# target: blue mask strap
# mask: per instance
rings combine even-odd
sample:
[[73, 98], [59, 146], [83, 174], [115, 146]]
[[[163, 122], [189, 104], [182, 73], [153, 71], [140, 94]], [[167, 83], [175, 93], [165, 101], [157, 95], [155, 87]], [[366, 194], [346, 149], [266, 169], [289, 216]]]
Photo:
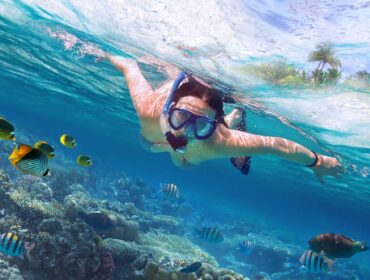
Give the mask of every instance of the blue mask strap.
[[166, 102], [163, 108], [162, 113], [162, 114], [166, 114], [170, 111], [169, 110], [174, 98], [174, 94], [175, 92], [178, 88], [180, 84], [187, 76], [187, 74], [186, 73], [182, 71], [178, 76], [174, 82], [170, 91], [170, 93]]

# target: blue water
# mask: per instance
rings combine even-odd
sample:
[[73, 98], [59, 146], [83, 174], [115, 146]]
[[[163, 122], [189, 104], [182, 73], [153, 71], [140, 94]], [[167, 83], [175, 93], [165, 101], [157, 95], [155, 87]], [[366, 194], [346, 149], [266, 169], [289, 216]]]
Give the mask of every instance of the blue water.
[[[0, 113], [13, 123], [19, 131], [50, 142], [63, 152], [58, 143], [59, 136], [64, 133], [70, 133], [78, 139], [79, 151], [72, 151], [64, 155], [72, 159], [80, 152], [88, 153], [96, 162], [89, 172], [105, 176], [115, 171], [121, 171], [131, 176], [140, 178], [157, 188], [160, 182], [177, 182], [188, 200], [212, 222], [221, 223], [231, 217], [257, 221], [271, 228], [289, 233], [297, 244], [304, 246], [305, 242], [314, 235], [325, 232], [339, 232], [360, 240], [370, 240], [370, 191], [369, 170], [370, 148], [369, 141], [370, 100], [368, 95], [349, 89], [338, 88], [325, 92], [317, 92], [281, 89], [243, 77], [236, 70], [225, 71], [222, 67], [258, 60], [258, 53], [237, 53], [234, 58], [222, 53], [219, 66], [214, 62], [222, 46], [200, 42], [198, 50], [192, 58], [183, 57], [176, 59], [177, 52], [172, 48], [167, 57], [160, 49], [162, 43], [166, 51], [169, 47], [165, 41], [157, 40], [157, 46], [146, 46], [157, 39], [138, 34], [144, 27], [138, 22], [138, 33], [135, 39], [133, 22], [118, 18], [117, 12], [112, 12], [112, 23], [105, 18], [96, 18], [97, 12], [89, 10], [94, 5], [85, 3], [86, 11], [81, 10], [82, 2], [56, 1], [55, 5], [42, 3], [44, 1], [0, 1]], [[268, 156], [254, 157], [250, 176], [241, 176], [225, 159], [204, 163], [190, 170], [183, 170], [175, 167], [167, 154], [151, 154], [142, 149], [139, 142], [139, 123], [130, 99], [125, 81], [117, 70], [106, 62], [96, 62], [94, 56], [79, 53], [82, 47], [78, 45], [70, 49], [66, 48], [63, 41], [49, 34], [59, 31], [74, 35], [82, 42], [90, 42], [111, 53], [135, 57], [149, 53], [208, 76], [230, 88], [236, 87], [244, 95], [265, 106], [277, 116], [271, 115], [265, 110], [249, 110], [247, 114], [249, 128], [252, 133], [284, 137], [299, 142], [314, 150], [338, 155], [348, 169], [341, 180], [327, 179], [324, 186], [320, 185], [310, 171], [285, 161]], [[369, 57], [363, 59], [363, 65], [359, 63], [361, 55], [370, 49], [366, 42], [337, 43], [343, 54], [345, 71], [349, 72], [356, 67], [369, 69]], [[282, 30], [288, 29], [290, 21], [272, 13], [256, 18], [256, 22], [264, 20]], [[276, 47], [276, 53], [259, 58], [267, 61], [276, 55], [281, 55], [298, 63], [298, 57], [305, 57], [308, 52], [290, 56], [291, 48], [285, 45], [285, 51]], [[144, 66], [144, 74], [154, 86], [163, 82], [163, 77], [154, 67]], [[354, 260], [366, 267], [370, 267], [370, 253], [355, 255]], [[168, 40], [180, 41], [178, 33], [168, 30]], [[282, 123], [276, 116], [286, 117], [291, 121], [292, 127]], [[109, 13], [109, 6], [115, 1], [108, 1], [104, 11]], [[210, 57], [205, 55], [208, 49], [215, 54]], [[133, 7], [134, 3], [126, 2], [126, 6]], [[120, 19], [122, 24], [122, 30], [117, 23]], [[231, 83], [235, 77], [237, 84]]]

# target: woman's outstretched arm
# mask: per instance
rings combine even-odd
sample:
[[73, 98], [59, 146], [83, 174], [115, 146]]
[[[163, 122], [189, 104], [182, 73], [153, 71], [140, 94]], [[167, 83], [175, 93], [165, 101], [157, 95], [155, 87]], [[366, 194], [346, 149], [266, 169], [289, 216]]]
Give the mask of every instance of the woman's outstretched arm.
[[315, 174], [322, 183], [322, 176], [328, 176], [339, 177], [343, 170], [342, 166], [336, 158], [329, 157], [313, 153], [313, 152], [301, 145], [292, 141], [282, 138], [256, 135], [240, 131], [228, 129], [224, 127], [220, 127], [215, 138], [215, 153], [220, 157], [230, 157], [246, 156], [262, 154], [270, 154], [275, 155], [283, 159], [291, 161], [304, 166], [309, 166], [315, 163], [315, 164], [312, 168]]
[[119, 70], [123, 73], [126, 79], [131, 98], [133, 103], [136, 110], [139, 115], [143, 115], [147, 111], [150, 104], [150, 100], [153, 96], [154, 93], [152, 88], [143, 75], [136, 61], [132, 59], [124, 58], [125, 57], [107, 55], [107, 57], [112, 64]]

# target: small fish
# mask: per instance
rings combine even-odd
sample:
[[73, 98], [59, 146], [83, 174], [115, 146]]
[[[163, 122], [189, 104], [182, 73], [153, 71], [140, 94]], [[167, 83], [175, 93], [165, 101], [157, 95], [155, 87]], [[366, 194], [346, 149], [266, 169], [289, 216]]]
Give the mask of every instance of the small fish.
[[202, 263], [200, 262], [195, 262], [186, 267], [181, 269], [180, 272], [185, 273], [194, 273], [198, 271], [202, 265]]
[[15, 129], [13, 125], [2, 117], [0, 115], [0, 139], [7, 140], [12, 140], [12, 141], [16, 140], [15, 135]]
[[60, 139], [60, 142], [65, 146], [69, 148], [73, 148], [77, 146], [76, 140], [75, 140], [73, 136], [67, 134], [63, 134]]
[[29, 174], [40, 177], [47, 176], [51, 174], [48, 168], [48, 158], [46, 154], [38, 149], [32, 147], [28, 145], [23, 144], [19, 144], [19, 145], [15, 147], [12, 153], [9, 157], [9, 159], [13, 166], [24, 173]]
[[54, 147], [47, 143], [48, 142], [42, 141], [38, 141], [38, 142], [34, 144], [34, 147], [40, 150], [45, 153], [48, 157], [49, 158], [54, 158], [55, 154]]
[[4, 216], [5, 214], [5, 209], [1, 209], [0, 212], [0, 217]]
[[247, 240], [245, 240], [239, 243], [239, 248], [241, 251], [242, 252], [246, 254], [246, 255], [250, 255], [255, 247], [255, 241]]
[[365, 241], [356, 241], [350, 238], [340, 234], [329, 233], [327, 234], [321, 234], [315, 237], [308, 241], [308, 244], [311, 250], [317, 253], [321, 253], [328, 257], [332, 259], [339, 258], [347, 258], [351, 257], [357, 253], [369, 250], [367, 246]]
[[90, 157], [85, 155], [79, 155], [76, 161], [79, 165], [87, 167], [92, 166], [92, 161]]
[[31, 244], [27, 242], [22, 241], [18, 236], [13, 233], [4, 233], [0, 235], [0, 252], [10, 256], [23, 257], [24, 254], [30, 262], [31, 259], [30, 255], [30, 251], [34, 248], [34, 244]]
[[176, 184], [161, 184], [161, 190], [160, 190], [166, 197], [171, 199], [176, 198], [176, 199], [180, 198], [179, 192], [178, 188]]
[[78, 216], [96, 231], [99, 232], [104, 232], [112, 230], [116, 227], [116, 221], [112, 219], [113, 218], [109, 215], [99, 211], [87, 213], [83, 211], [78, 211]]
[[197, 229], [195, 228], [196, 235], [197, 234], [200, 239], [205, 240], [209, 242], [216, 243], [221, 243], [224, 239], [224, 238], [220, 230], [221, 229], [210, 227], [204, 227], [200, 229]]
[[307, 272], [314, 272], [316, 273], [323, 272], [325, 273], [332, 269], [333, 264], [334, 262], [325, 256], [321, 254], [318, 254], [310, 250], [306, 250], [300, 259], [300, 262]]

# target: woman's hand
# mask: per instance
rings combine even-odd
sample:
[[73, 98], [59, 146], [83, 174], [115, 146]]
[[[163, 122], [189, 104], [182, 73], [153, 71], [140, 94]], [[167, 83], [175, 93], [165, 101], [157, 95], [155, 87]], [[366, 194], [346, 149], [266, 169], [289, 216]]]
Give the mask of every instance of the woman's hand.
[[324, 156], [322, 155], [318, 155], [318, 160], [317, 164], [313, 167], [312, 168], [314, 173], [321, 183], [324, 184], [323, 178], [321, 177], [327, 176], [331, 176], [337, 178], [339, 178], [344, 171], [344, 169], [340, 163], [336, 158]]
[[134, 59], [130, 58], [123, 57], [121, 56], [117, 56], [107, 55], [106, 58], [119, 70], [125, 74], [131, 66], [132, 68], [136, 66], [137, 68], [137, 63]]

